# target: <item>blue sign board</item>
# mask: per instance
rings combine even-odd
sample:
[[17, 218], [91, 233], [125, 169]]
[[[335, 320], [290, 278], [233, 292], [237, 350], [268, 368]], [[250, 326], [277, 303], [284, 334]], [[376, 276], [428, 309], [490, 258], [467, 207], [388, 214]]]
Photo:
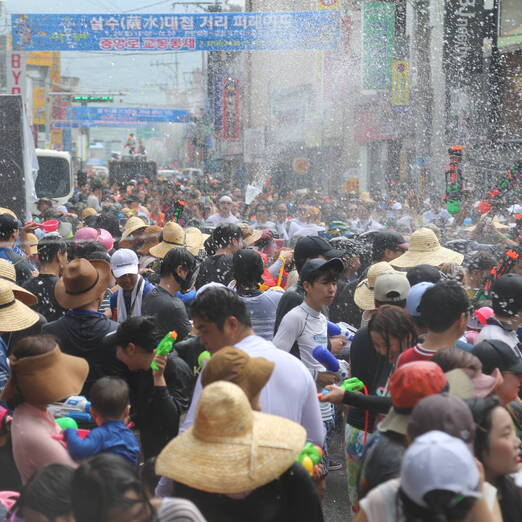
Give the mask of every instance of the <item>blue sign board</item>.
[[190, 120], [189, 112], [185, 110], [167, 109], [127, 108], [91, 107], [76, 106], [69, 109], [67, 121], [58, 121], [54, 123], [54, 128], [84, 127], [127, 127], [146, 126], [152, 122], [173, 123], [188, 123]]
[[235, 51], [301, 49], [319, 50], [336, 49], [340, 34], [339, 11], [304, 11], [300, 12], [244, 12], [228, 13], [172, 14], [16, 14], [12, 15], [12, 37], [14, 50], [39, 51], [161, 51]]

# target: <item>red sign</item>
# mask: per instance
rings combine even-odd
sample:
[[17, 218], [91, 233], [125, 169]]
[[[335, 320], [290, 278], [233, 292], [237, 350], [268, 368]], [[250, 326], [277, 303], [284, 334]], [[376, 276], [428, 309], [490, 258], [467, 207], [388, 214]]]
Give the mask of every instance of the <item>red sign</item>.
[[9, 94], [25, 94], [26, 82], [26, 76], [25, 53], [15, 51], [7, 52], [7, 88]]
[[240, 83], [238, 79], [224, 78], [223, 101], [223, 139], [227, 141], [239, 141], [240, 137]]

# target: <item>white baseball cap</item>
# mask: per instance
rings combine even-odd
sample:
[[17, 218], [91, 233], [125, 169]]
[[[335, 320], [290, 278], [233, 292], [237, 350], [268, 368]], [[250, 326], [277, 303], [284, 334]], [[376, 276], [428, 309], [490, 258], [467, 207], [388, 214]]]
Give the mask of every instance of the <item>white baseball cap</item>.
[[128, 274], [138, 274], [139, 270], [139, 261], [135, 252], [129, 249], [119, 249], [112, 254], [111, 259], [111, 268], [115, 278], [118, 278]]
[[415, 504], [427, 508], [424, 497], [428, 492], [436, 490], [446, 490], [462, 496], [480, 498], [483, 494], [478, 490], [479, 484], [479, 472], [473, 456], [468, 447], [462, 440], [441, 431], [431, 431], [415, 439], [406, 451], [403, 459], [400, 478], [401, 489]]
[[233, 203], [233, 201], [231, 197], [227, 195], [223, 195], [219, 200], [219, 203], [225, 202], [229, 203]]

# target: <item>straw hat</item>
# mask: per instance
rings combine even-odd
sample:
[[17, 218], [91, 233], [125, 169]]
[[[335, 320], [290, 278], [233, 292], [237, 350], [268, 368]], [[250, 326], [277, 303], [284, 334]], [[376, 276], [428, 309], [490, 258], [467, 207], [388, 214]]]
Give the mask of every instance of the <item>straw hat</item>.
[[13, 356], [10, 357], [11, 369], [12, 374], [2, 394], [2, 400], [9, 401], [19, 392], [25, 402], [36, 405], [45, 405], [80, 393], [89, 371], [89, 366], [86, 360], [82, 358], [64, 354], [57, 345], [54, 349], [43, 354], [17, 359]]
[[157, 245], [149, 249], [149, 252], [152, 256], [163, 259], [170, 250], [174, 248], [185, 248], [185, 233], [182, 227], [178, 223], [172, 222], [167, 222], [163, 229], [163, 240]]
[[38, 254], [38, 239], [36, 235], [32, 233], [26, 233], [26, 241], [30, 249], [30, 255], [34, 255]]
[[123, 230], [121, 239], [125, 239], [132, 235], [136, 231], [143, 228], [143, 229], [147, 227], [147, 224], [140, 218], [136, 216], [131, 216], [127, 221], [125, 225]]
[[385, 262], [380, 262], [372, 265], [368, 268], [367, 278], [359, 283], [354, 294], [354, 302], [361, 310], [375, 310], [375, 303], [374, 290], [376, 278], [382, 274], [395, 271], [389, 263]]
[[144, 243], [137, 251], [137, 254], [148, 255], [151, 248], [159, 244], [159, 238], [162, 232], [162, 228], [156, 225], [152, 225], [147, 227], [143, 233]]
[[[498, 216], [493, 217], [493, 218], [491, 223], [496, 230], [507, 230], [512, 228], [508, 225], [502, 224], [499, 220]], [[476, 223], [478, 224], [463, 228], [465, 231], [474, 232], [476, 230], [480, 223]]]
[[189, 227], [185, 229], [185, 241], [187, 250], [196, 256], [204, 249], [204, 242], [211, 236], [208, 234], [203, 234], [198, 228], [194, 227]]
[[86, 260], [82, 258], [78, 258], [71, 261], [65, 268], [62, 276], [55, 285], [55, 295], [56, 299], [61, 306], [66, 309], [76, 309], [91, 303], [101, 296], [108, 286], [110, 275], [110, 264], [103, 260], [99, 259]]
[[441, 246], [437, 237], [433, 230], [426, 228], [421, 228], [413, 233], [411, 237], [409, 250], [391, 262], [394, 267], [401, 268], [407, 268], [416, 266], [422, 264], [426, 264], [434, 266], [438, 266], [444, 263], [454, 263], [459, 265], [463, 263], [464, 255], [449, 249]]
[[234, 494], [254, 489], [273, 481], [291, 466], [304, 447], [306, 440], [306, 433], [303, 427], [285, 418], [252, 411], [246, 395], [238, 386], [229, 382], [219, 381], [206, 386], [201, 394], [193, 427], [172, 440], [161, 452], [156, 462], [156, 473], [197, 489], [211, 493]]
[[0, 259], [0, 280], [6, 282], [17, 300], [30, 307], [35, 305], [38, 301], [38, 298], [32, 293], [16, 284], [16, 271], [14, 265], [5, 259]]
[[0, 207], [0, 215], [4, 214], [8, 214], [17, 219], [17, 217], [15, 213], [11, 210], [3, 207]]
[[242, 236], [243, 239], [248, 246], [252, 246], [262, 237], [263, 231], [259, 229], [255, 231], [251, 226], [246, 223], [240, 223], [239, 226], [241, 230]]
[[99, 214], [94, 208], [88, 207], [86, 208], [84, 208], [81, 212], [81, 219], [84, 220], [88, 217], [93, 216], [99, 216]]
[[15, 296], [11, 287], [12, 283], [4, 280], [0, 280], [0, 332], [12, 332], [24, 330], [35, 324], [39, 319], [39, 315], [23, 303], [15, 299]]

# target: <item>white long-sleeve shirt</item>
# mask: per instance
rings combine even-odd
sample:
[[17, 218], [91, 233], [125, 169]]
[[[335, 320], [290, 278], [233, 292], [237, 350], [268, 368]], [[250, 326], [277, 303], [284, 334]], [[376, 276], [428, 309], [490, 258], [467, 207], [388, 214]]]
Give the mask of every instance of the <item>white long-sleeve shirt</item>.
[[[275, 367], [269, 380], [261, 392], [260, 401], [262, 412], [281, 416], [302, 425], [307, 430], [307, 440], [322, 447], [324, 438], [324, 431], [315, 382], [306, 367], [296, 358], [290, 354], [278, 349], [270, 342], [256, 335], [250, 335], [234, 345], [244, 351], [251, 357], [263, 357], [275, 363]], [[180, 430], [182, 432], [192, 426], [198, 401], [202, 390], [201, 379], [201, 374], [197, 380], [191, 404], [184, 422]]]

